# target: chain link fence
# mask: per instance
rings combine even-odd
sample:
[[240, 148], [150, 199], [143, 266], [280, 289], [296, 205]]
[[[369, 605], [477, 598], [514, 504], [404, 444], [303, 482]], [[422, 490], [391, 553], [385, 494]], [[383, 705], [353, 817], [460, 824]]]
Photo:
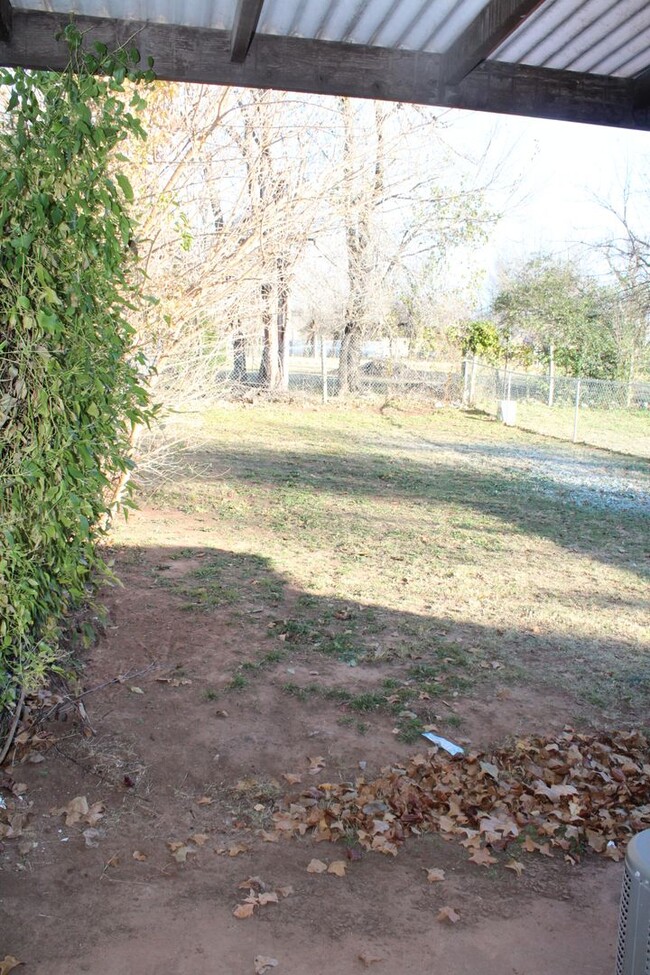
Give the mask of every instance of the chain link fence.
[[533, 432], [644, 457], [650, 457], [650, 382], [627, 383], [618, 381], [535, 375], [483, 365], [468, 359], [463, 365], [463, 402], [467, 406], [476, 408]]
[[194, 400], [233, 396], [255, 396], [259, 391], [329, 401], [350, 399], [370, 401], [408, 401], [425, 408], [448, 406], [474, 408], [536, 433], [644, 457], [650, 457], [650, 382], [627, 383], [607, 380], [581, 379], [525, 373], [486, 365], [471, 357], [460, 362], [408, 358], [406, 342], [382, 340], [362, 344], [360, 362], [344, 389], [341, 384], [340, 342], [316, 338], [313, 342], [295, 341], [288, 343], [282, 371], [270, 382], [264, 371], [262, 345], [247, 344], [244, 368], [236, 367], [231, 347], [223, 345], [190, 357], [178, 356], [158, 377], [165, 391], [164, 400], [179, 408], [185, 407], [195, 389]]

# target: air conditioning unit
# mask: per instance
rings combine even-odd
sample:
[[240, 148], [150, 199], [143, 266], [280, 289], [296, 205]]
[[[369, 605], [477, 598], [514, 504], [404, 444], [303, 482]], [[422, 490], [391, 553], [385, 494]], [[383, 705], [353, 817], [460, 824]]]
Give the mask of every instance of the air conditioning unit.
[[650, 975], [650, 829], [637, 834], [630, 842], [627, 849], [620, 907], [618, 942], [616, 962], [616, 975]]

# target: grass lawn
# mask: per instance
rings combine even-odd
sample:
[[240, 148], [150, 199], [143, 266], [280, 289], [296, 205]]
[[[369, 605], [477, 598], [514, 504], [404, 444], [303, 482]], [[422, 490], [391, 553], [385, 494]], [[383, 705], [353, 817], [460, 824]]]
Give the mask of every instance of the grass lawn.
[[[175, 482], [149, 490], [148, 502], [217, 518], [222, 546], [187, 578], [159, 580], [184, 596], [189, 611], [227, 605], [246, 614], [252, 598], [277, 609], [268, 650], [241, 661], [232, 686], [243, 686], [286, 657], [316, 661], [324, 655], [369, 673], [368, 692], [359, 700], [340, 687], [286, 680], [285, 692], [304, 698], [321, 693], [346, 703], [350, 722], [374, 711], [393, 710], [404, 739], [414, 738], [440, 707], [439, 700], [479, 693], [481, 684], [496, 680], [562, 690], [575, 700], [576, 718], [596, 712], [603, 723], [644, 721], [649, 694], [648, 607], [648, 470], [643, 462], [547, 440], [504, 427], [484, 417], [450, 410], [408, 414], [392, 408], [302, 407], [284, 404], [241, 407], [225, 405], [181, 425], [189, 441]], [[566, 483], [552, 471], [570, 472]]]

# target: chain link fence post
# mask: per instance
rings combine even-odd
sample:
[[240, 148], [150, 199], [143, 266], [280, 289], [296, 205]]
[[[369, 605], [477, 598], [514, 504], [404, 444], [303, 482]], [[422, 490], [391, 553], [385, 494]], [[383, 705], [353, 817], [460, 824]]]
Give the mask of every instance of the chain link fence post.
[[577, 443], [580, 402], [581, 380], [579, 377], [576, 382], [575, 403], [574, 414], [573, 435], [572, 439], [573, 443]]

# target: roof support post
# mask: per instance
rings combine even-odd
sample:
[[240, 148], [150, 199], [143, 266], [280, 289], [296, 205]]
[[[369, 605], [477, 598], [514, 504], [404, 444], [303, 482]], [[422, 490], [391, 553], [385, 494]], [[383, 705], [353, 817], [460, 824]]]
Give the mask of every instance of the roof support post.
[[231, 33], [231, 61], [238, 63], [243, 63], [246, 57], [256, 30], [264, 0], [238, 0]]
[[540, 6], [543, 0], [490, 0], [442, 57], [441, 74], [440, 78], [441, 84], [454, 86], [458, 84], [482, 62]]

